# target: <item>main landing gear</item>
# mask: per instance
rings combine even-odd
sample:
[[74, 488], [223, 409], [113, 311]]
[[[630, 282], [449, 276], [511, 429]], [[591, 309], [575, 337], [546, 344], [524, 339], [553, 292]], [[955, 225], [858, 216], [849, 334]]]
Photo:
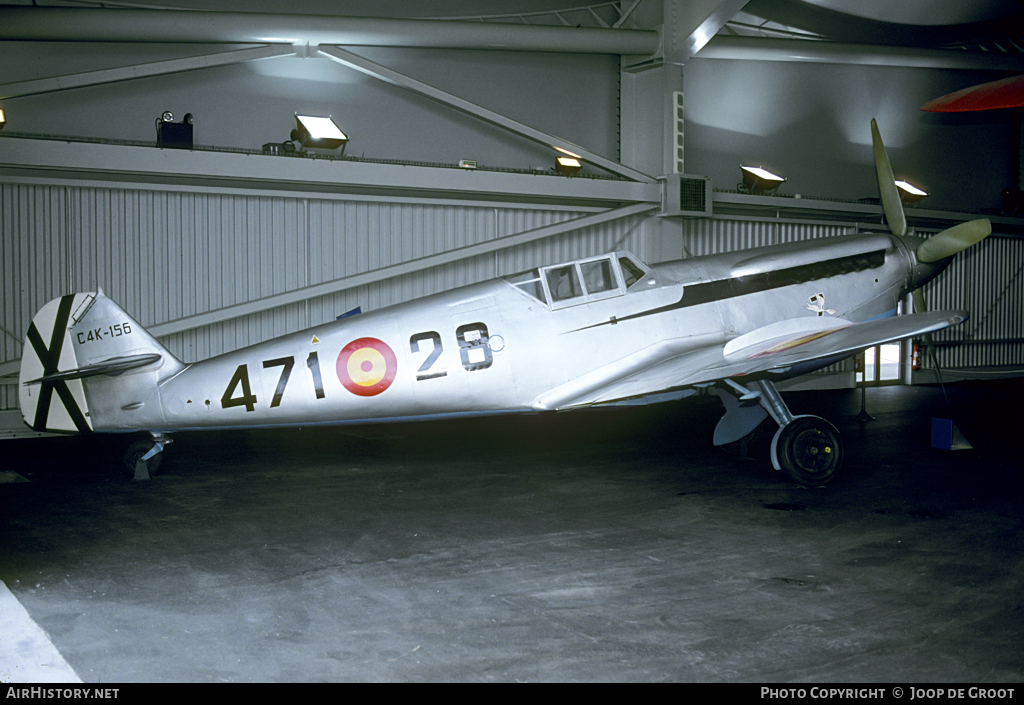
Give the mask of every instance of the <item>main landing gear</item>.
[[138, 441], [130, 445], [123, 456], [124, 465], [127, 471], [132, 475], [134, 480], [149, 480], [151, 476], [157, 474], [163, 458], [162, 452], [167, 444], [171, 443], [172, 439], [165, 434], [151, 433], [152, 438]]
[[842, 463], [842, 446], [838, 430], [823, 418], [807, 415], [793, 416], [772, 381], [759, 380], [746, 388], [732, 380], [725, 380], [733, 392], [720, 394], [727, 411], [716, 428], [714, 442], [716, 446], [735, 442], [754, 432], [766, 416], [770, 415], [780, 426], [771, 442], [771, 461], [776, 470], [781, 470], [796, 483], [805, 487], [820, 487], [832, 480]]

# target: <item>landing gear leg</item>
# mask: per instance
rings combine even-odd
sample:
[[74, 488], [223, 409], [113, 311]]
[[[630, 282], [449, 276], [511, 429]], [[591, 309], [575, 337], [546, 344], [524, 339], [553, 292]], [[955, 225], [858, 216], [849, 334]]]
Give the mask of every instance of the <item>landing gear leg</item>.
[[167, 444], [171, 443], [172, 439], [165, 434], [152, 433], [152, 439], [139, 441], [130, 445], [124, 455], [124, 463], [125, 467], [135, 480], [149, 480], [151, 476], [157, 473], [163, 458], [162, 452]]
[[805, 487], [821, 487], [828, 483], [839, 469], [842, 461], [842, 447], [838, 430], [825, 419], [814, 416], [793, 416], [772, 382], [759, 380], [756, 384], [761, 394], [760, 403], [779, 425], [771, 445], [771, 457], [773, 465], [777, 470], [781, 470], [796, 483]]

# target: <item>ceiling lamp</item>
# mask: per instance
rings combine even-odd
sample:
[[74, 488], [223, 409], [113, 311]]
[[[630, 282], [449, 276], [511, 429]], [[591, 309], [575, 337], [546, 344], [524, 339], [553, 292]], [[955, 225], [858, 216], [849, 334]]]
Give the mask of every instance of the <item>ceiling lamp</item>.
[[927, 192], [903, 180], [898, 180], [895, 183], [902, 202], [906, 204], [915, 203], [920, 200], [929, 195]]
[[347, 135], [336, 125], [330, 117], [318, 117], [295, 114], [297, 128], [291, 132], [291, 139], [300, 143], [304, 148], [333, 150], [346, 145], [349, 139]]
[[555, 170], [559, 173], [570, 175], [580, 171], [582, 165], [579, 159], [572, 157], [556, 157], [556, 163]]
[[4, 109], [0, 108], [0, 130], [1, 128], [2, 130], [6, 123], [6, 118]]
[[751, 193], [766, 194], [774, 191], [783, 183], [788, 179], [773, 173], [761, 167], [741, 165], [742, 183], [738, 186], [739, 190]]

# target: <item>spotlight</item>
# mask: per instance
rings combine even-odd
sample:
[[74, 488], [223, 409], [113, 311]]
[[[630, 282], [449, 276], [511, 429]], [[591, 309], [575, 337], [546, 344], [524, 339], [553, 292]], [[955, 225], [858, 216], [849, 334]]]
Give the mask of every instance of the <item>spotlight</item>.
[[895, 181], [902, 203], [915, 203], [920, 200], [929, 195], [927, 192], [903, 180]]
[[185, 115], [181, 123], [175, 123], [173, 113], [165, 110], [156, 121], [157, 147], [163, 147], [185, 149], [191, 149], [193, 145], [193, 117], [190, 112]]
[[295, 114], [298, 127], [291, 132], [291, 140], [298, 142], [305, 148], [332, 150], [341, 147], [343, 152], [349, 138], [339, 128], [330, 117], [318, 117]]
[[570, 157], [577, 159], [581, 159], [580, 155], [574, 153], [561, 147], [553, 146], [554, 149]]
[[556, 172], [569, 175], [576, 173], [581, 169], [582, 165], [579, 159], [570, 157], [557, 157], [555, 168]]
[[6, 118], [4, 109], [0, 108], [0, 130], [2, 130], [6, 123]]
[[751, 193], [766, 194], [774, 191], [783, 183], [787, 180], [786, 178], [775, 174], [761, 167], [757, 167], [741, 165], [742, 183], [738, 185], [738, 190]]

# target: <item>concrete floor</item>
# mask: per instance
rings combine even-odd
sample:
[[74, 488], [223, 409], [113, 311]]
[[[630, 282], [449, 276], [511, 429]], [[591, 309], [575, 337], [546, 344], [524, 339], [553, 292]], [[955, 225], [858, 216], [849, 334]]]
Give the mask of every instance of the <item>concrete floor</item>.
[[956, 452], [930, 449], [930, 416], [947, 414], [938, 388], [869, 389], [868, 409], [877, 419], [865, 425], [851, 419], [861, 406], [856, 391], [788, 393], [794, 413], [821, 413], [841, 427], [846, 444], [846, 467], [828, 489], [799, 490], [762, 461], [736, 460], [709, 445], [721, 405], [709, 398], [642, 408], [360, 429], [179, 434], [160, 474], [149, 482], [133, 482], [119, 470], [120, 444], [103, 438], [4, 441], [2, 464], [31, 482], [0, 485], [0, 576], [84, 681], [683, 681], [965, 683], [1020, 682], [1024, 677], [1024, 554], [1019, 400], [1024, 387], [1018, 382], [952, 388], [953, 417], [975, 448]]

